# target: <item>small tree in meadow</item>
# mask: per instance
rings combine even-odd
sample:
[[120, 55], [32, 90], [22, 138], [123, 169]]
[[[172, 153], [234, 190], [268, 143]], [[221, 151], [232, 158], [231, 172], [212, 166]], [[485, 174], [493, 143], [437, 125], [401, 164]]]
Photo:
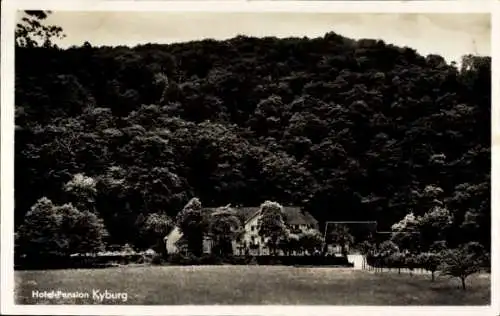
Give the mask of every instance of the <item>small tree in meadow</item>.
[[441, 263], [441, 256], [437, 253], [429, 252], [425, 252], [427, 253], [422, 253], [418, 255], [417, 260], [420, 266], [431, 273], [431, 280], [434, 281], [435, 279], [435, 273], [438, 269]]
[[398, 247], [395, 243], [390, 240], [387, 240], [380, 244], [378, 251], [378, 260], [379, 264], [383, 264], [379, 267], [382, 268], [384, 264], [390, 268], [392, 267], [392, 264], [391, 259], [393, 255], [399, 252], [399, 248]]
[[410, 276], [414, 275], [413, 274], [414, 269], [419, 265], [418, 259], [416, 254], [412, 253], [407, 253], [405, 257], [405, 263], [410, 272]]
[[406, 261], [406, 257], [404, 253], [398, 251], [391, 254], [388, 258], [388, 259], [390, 263], [390, 267], [398, 269], [398, 274], [402, 273], [401, 272], [401, 268], [405, 265]]
[[460, 279], [463, 290], [466, 290], [466, 279], [471, 275], [479, 272], [484, 261], [484, 250], [482, 246], [475, 242], [469, 242], [471, 243], [464, 244], [454, 249], [450, 249], [443, 251], [441, 256], [442, 264], [440, 269], [444, 275], [455, 277]]
[[399, 247], [393, 242], [389, 240], [387, 240], [380, 244], [379, 248], [379, 252], [381, 256], [386, 257], [393, 255], [395, 253], [399, 252]]

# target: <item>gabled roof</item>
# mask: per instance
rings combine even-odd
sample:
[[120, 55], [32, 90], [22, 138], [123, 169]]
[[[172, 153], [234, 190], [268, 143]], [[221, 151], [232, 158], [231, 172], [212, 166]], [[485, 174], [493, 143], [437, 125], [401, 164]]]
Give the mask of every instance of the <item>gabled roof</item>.
[[[259, 212], [260, 208], [261, 207], [231, 207], [232, 209], [236, 211], [237, 215], [241, 217], [244, 223], [245, 222], [246, 222], [252, 218]], [[207, 207], [202, 209], [208, 214], [210, 214], [216, 211], [218, 207]]]
[[301, 210], [301, 208], [297, 207], [284, 207], [285, 219], [284, 219], [287, 224], [292, 225], [311, 225], [316, 226], [318, 223], [316, 219], [309, 213]]
[[[283, 208], [285, 216], [284, 217], [285, 222], [290, 225], [312, 225], [316, 226], [318, 223], [316, 219], [309, 213], [304, 211], [299, 207], [291, 206], [284, 206]], [[260, 207], [232, 207], [238, 214], [242, 218], [245, 223], [247, 222], [259, 214]], [[216, 208], [206, 208], [207, 212], [212, 212], [216, 210]]]

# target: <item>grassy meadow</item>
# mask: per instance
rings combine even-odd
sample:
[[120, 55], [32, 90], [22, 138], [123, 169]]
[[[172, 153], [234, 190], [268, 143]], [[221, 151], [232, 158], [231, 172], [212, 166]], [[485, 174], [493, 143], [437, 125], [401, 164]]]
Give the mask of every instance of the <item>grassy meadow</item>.
[[109, 301], [101, 304], [141, 304], [164, 305], [205, 304], [222, 304], [251, 305], [267, 304], [344, 305], [490, 305], [490, 277], [487, 273], [470, 277], [467, 291], [462, 291], [457, 280], [446, 277], [439, 277], [432, 283], [428, 275], [418, 275], [398, 274], [394, 272], [377, 273], [359, 270], [332, 268], [300, 268], [276, 266], [190, 266], [186, 267], [174, 266], [127, 266], [118, 268], [102, 269], [61, 270], [41, 271], [16, 271], [16, 304], [100, 304], [92, 298], [80, 299], [49, 299], [31, 298], [33, 290], [43, 291], [60, 290], [66, 292], [78, 291], [91, 293], [93, 289], [127, 293], [127, 301]]

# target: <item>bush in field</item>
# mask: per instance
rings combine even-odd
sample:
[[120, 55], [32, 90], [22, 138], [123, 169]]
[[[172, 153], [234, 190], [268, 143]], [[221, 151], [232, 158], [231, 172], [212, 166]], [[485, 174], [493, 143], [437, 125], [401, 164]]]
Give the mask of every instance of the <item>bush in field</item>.
[[408, 268], [410, 272], [410, 276], [412, 276], [412, 274], [415, 268], [417, 268], [419, 265], [418, 259], [416, 255], [412, 253], [408, 253], [405, 257], [405, 264], [407, 268]]
[[300, 248], [305, 251], [306, 251], [312, 255], [315, 251], [320, 250], [323, 242], [323, 239], [319, 231], [312, 229], [305, 231], [299, 235], [299, 240], [298, 240]]
[[454, 249], [450, 249], [443, 251], [441, 256], [442, 260], [442, 264], [440, 268], [442, 274], [452, 276], [460, 279], [461, 283], [462, 289], [466, 291], [466, 279], [471, 275], [480, 271], [485, 259], [483, 247], [479, 243], [473, 242], [461, 245]]
[[405, 267], [406, 261], [406, 255], [400, 252], [394, 252], [396, 253], [392, 253], [388, 258], [390, 263], [389, 262], [389, 267], [393, 268], [397, 268], [399, 275], [401, 272], [401, 268]]
[[388, 241], [384, 241], [379, 247], [379, 252], [382, 257], [388, 257], [400, 251], [397, 245], [393, 242], [389, 240]]
[[44, 197], [38, 200], [37, 202], [26, 215], [23, 223], [19, 229], [17, 236], [17, 243], [21, 252], [26, 255], [35, 257], [42, 256], [69, 256], [75, 253], [96, 253], [104, 249], [104, 239], [107, 234], [103, 222], [94, 214], [89, 211], [80, 211], [71, 204], [67, 204], [60, 206], [55, 205], [48, 199]]

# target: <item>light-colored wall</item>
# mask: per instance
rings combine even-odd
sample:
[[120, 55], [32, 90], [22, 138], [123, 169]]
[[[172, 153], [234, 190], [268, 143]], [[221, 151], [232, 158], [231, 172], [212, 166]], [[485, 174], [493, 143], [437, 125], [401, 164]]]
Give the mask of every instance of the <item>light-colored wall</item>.
[[242, 237], [240, 243], [234, 243], [235, 248], [234, 251], [235, 253], [239, 253], [238, 247], [239, 247], [245, 243], [248, 247], [252, 243], [260, 245], [258, 250], [249, 250], [252, 252], [250, 253], [257, 252], [261, 254], [267, 254], [268, 250], [265, 245], [268, 239], [269, 238], [262, 238], [258, 233], [258, 223], [260, 216], [254, 216], [245, 224], [244, 228], [245, 232]]
[[168, 235], [166, 238], [166, 247], [167, 253], [176, 253], [178, 250], [175, 244], [181, 237], [182, 235], [179, 228], [177, 227], [175, 227]]

